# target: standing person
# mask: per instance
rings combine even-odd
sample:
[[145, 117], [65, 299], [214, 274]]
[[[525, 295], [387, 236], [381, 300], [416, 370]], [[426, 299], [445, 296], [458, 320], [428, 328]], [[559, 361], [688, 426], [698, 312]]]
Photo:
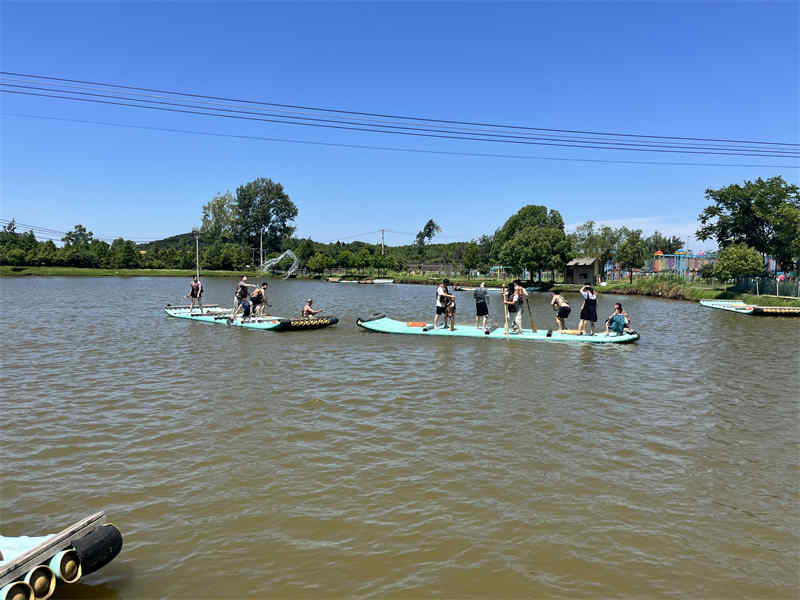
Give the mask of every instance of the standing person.
[[608, 335], [612, 330], [615, 334], [620, 335], [626, 332], [626, 330], [630, 331], [630, 319], [628, 314], [623, 309], [621, 303], [615, 303], [614, 311], [605, 322], [606, 329], [605, 331]]
[[[515, 317], [517, 325], [520, 331], [522, 331], [522, 327], [523, 303], [527, 301], [528, 293], [522, 284], [520, 280], [514, 280], [515, 292], [517, 295], [517, 316]], [[533, 325], [531, 321], [531, 329], [535, 332]]]
[[456, 300], [455, 295], [450, 295], [449, 284], [449, 280], [445, 279], [444, 282], [444, 289], [445, 293], [444, 297], [445, 305], [445, 328], [447, 328], [447, 324], [449, 320], [451, 332], [455, 329], [454, 322], [455, 324]]
[[243, 275], [236, 287], [235, 297], [237, 301], [237, 305], [231, 317], [231, 319], [236, 317], [240, 310], [244, 311], [244, 318], [249, 317], [251, 305], [249, 299], [249, 292], [248, 288], [254, 288], [258, 286], [247, 283], [247, 276]]
[[438, 320], [440, 315], [444, 315], [445, 325], [444, 323], [445, 328], [447, 319], [446, 310], [448, 299], [453, 297], [447, 292], [446, 283], [450, 282], [446, 279], [438, 284], [436, 291], [436, 310], [433, 325], [433, 330], [438, 329]]
[[320, 310], [316, 310], [312, 307], [313, 301], [311, 298], [308, 298], [302, 310], [302, 318], [308, 318], [322, 311]]
[[579, 327], [579, 335], [586, 335], [587, 324], [591, 323], [591, 335], [595, 335], [595, 324], [597, 320], [597, 294], [591, 286], [586, 285], [581, 288], [580, 292], [584, 299], [580, 314]]
[[552, 292], [553, 296], [551, 301], [551, 305], [554, 311], [557, 311], [555, 318], [558, 325], [559, 332], [565, 329], [565, 321], [571, 312], [571, 308], [565, 299], [560, 294], [559, 290], [554, 289]]
[[190, 316], [192, 313], [194, 308], [195, 300], [197, 300], [201, 316], [203, 313], [202, 301], [203, 287], [197, 275], [195, 275], [192, 280], [188, 294], [185, 296], [191, 298]]
[[[485, 282], [481, 282], [480, 286], [473, 291], [473, 295], [476, 305], [476, 328], [482, 328], [485, 332], [488, 314], [487, 293], [485, 286]], [[483, 319], [482, 326], [478, 325], [482, 316]]]
[[511, 282], [503, 296], [503, 301], [507, 307], [509, 314], [509, 318], [513, 318], [511, 333], [515, 334], [519, 334], [522, 332], [521, 321], [522, 318], [521, 311], [517, 310], [520, 305], [519, 295], [516, 289], [517, 285]]

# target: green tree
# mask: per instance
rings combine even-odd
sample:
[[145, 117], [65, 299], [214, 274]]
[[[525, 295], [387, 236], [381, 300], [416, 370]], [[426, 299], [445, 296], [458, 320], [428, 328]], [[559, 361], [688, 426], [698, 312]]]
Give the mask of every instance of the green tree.
[[647, 249], [644, 241], [641, 237], [641, 231], [637, 230], [629, 233], [617, 252], [616, 257], [617, 263], [624, 269], [628, 269], [630, 274], [630, 281], [632, 284], [633, 278], [633, 268], [640, 268], [644, 265], [647, 253]]
[[298, 258], [301, 263], [304, 263], [315, 254], [315, 246], [313, 241], [309, 238], [308, 239], [304, 239], [292, 250]]
[[656, 230], [653, 234], [645, 239], [645, 243], [647, 250], [647, 254], [650, 256], [654, 255], [659, 249], [665, 254], [673, 254], [680, 249], [684, 247], [684, 242], [680, 237], [676, 236], [667, 237]]
[[791, 268], [797, 255], [796, 248], [800, 243], [800, 189], [794, 185], [789, 185], [779, 176], [764, 180], [759, 178], [755, 181], [745, 181], [743, 185], [734, 184], [716, 190], [706, 189], [706, 198], [714, 203], [705, 208], [698, 218], [702, 226], [695, 235], [700, 240], [715, 239], [722, 249], [732, 245], [744, 243], [762, 254], [774, 257], [780, 266], [785, 269]]
[[274, 182], [270, 179], [259, 178], [236, 189], [236, 229], [240, 241], [247, 246], [254, 247], [258, 244], [260, 232], [264, 232], [263, 246], [273, 250], [281, 250], [285, 241], [294, 233], [294, 227], [290, 225], [298, 214], [297, 208], [285, 192], [281, 184]]
[[87, 246], [93, 238], [93, 234], [91, 231], [87, 231], [84, 226], [77, 224], [74, 229], [66, 234], [62, 239], [66, 246]]
[[235, 234], [235, 217], [236, 203], [233, 196], [229, 190], [224, 194], [218, 194], [208, 203], [203, 206], [201, 230], [205, 237], [211, 240], [216, 240], [229, 241], [233, 239]]
[[466, 270], [478, 269], [481, 264], [481, 255], [479, 247], [477, 243], [473, 241], [468, 244], [462, 256], [462, 262]]
[[736, 278], [747, 276], [757, 276], [762, 274], [764, 270], [764, 263], [762, 255], [755, 249], [743, 244], [738, 244], [730, 245], [720, 251], [718, 255], [718, 259], [714, 268], [714, 276], [719, 280], [724, 282]]
[[320, 273], [332, 267], [333, 261], [330, 257], [320, 252], [316, 252], [310, 257], [306, 263], [306, 267], [314, 273]]
[[440, 227], [433, 219], [429, 219], [427, 223], [423, 227], [416, 235], [415, 245], [420, 261], [423, 261], [425, 256], [425, 244], [430, 242], [437, 233], [442, 231]]
[[508, 219], [504, 224], [494, 235], [493, 244], [494, 258], [498, 258], [503, 250], [507, 241], [511, 239], [516, 233], [528, 227], [543, 228], [553, 228], [564, 232], [564, 222], [558, 210], [548, 210], [546, 206], [534, 205], [526, 205]]
[[348, 269], [354, 266], [355, 262], [355, 256], [353, 252], [347, 249], [343, 249], [337, 254], [336, 261], [337, 266]]
[[127, 241], [122, 238], [117, 238], [112, 243], [109, 252], [109, 256], [110, 266], [114, 268], [134, 268], [138, 267], [138, 262], [139, 256], [134, 243], [131, 241]]
[[371, 266], [373, 261], [372, 255], [367, 248], [363, 248], [355, 255], [354, 262], [354, 266], [359, 270], [363, 270]]

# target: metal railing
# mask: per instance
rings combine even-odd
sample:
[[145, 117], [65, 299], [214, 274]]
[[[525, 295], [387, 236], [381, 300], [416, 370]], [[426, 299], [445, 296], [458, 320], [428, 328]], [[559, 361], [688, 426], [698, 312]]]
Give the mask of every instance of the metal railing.
[[796, 278], [785, 278], [782, 280], [779, 278], [757, 277], [747, 277], [739, 279], [733, 289], [739, 292], [749, 293], [757, 295], [769, 295], [791, 297], [800, 297], [800, 281]]

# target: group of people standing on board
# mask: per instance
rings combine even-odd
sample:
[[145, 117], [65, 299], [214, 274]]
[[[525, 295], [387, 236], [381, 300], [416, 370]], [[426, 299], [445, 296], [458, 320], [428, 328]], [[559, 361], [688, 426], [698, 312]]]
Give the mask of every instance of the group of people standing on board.
[[[587, 285], [580, 288], [580, 293], [583, 298], [583, 302], [581, 307], [577, 335], [595, 335], [595, 328], [597, 320], [597, 306], [598, 292], [591, 286]], [[615, 303], [614, 312], [605, 320], [605, 333], [621, 334], [630, 331], [630, 317], [623, 309], [621, 303]], [[571, 308], [558, 289], [553, 289], [552, 294], [551, 305], [556, 313], [555, 317], [558, 324], [558, 331], [566, 331], [566, 319], [571, 312]]]
[[[248, 283], [246, 275], [243, 275], [236, 287], [234, 295], [234, 299], [235, 307], [231, 319], [236, 318], [241, 310], [243, 315], [242, 320], [246, 320], [251, 317], [258, 317], [263, 316], [265, 306], [271, 306], [268, 302], [266, 293], [268, 286], [268, 282], [262, 282], [260, 286]], [[250, 288], [254, 289], [250, 293]]]
[[[263, 316], [265, 307], [270, 305], [267, 296], [268, 282], [263, 282], [259, 285], [249, 284], [247, 276], [243, 274], [234, 291], [234, 307], [231, 319], [236, 318], [241, 312], [243, 320]], [[204, 311], [202, 303], [203, 285], [196, 274], [192, 280], [189, 291], [185, 297], [191, 299], [190, 316], [194, 310], [196, 300], [202, 315]], [[313, 300], [308, 297], [301, 312], [303, 318], [309, 318], [322, 311], [313, 308]]]
[[[504, 306], [510, 322], [510, 333], [517, 335], [522, 333], [523, 305], [528, 302], [529, 293], [519, 280], [510, 283], [501, 290]], [[444, 328], [455, 329], [456, 296], [450, 292], [450, 283], [447, 278], [437, 284], [436, 295], [435, 314], [433, 324], [433, 329]], [[579, 335], [594, 335], [597, 319], [597, 305], [598, 293], [593, 287], [586, 285], [579, 290], [583, 299], [579, 319], [578, 329], [573, 332]], [[615, 303], [614, 311], [605, 322], [605, 333], [621, 334], [630, 331], [630, 318], [619, 303]], [[479, 287], [472, 290], [476, 308], [476, 328], [487, 330], [488, 307], [487, 296], [488, 290], [483, 281]], [[566, 326], [566, 321], [572, 310], [568, 302], [558, 290], [554, 288], [550, 304], [554, 312], [559, 331], [569, 331]], [[439, 321], [441, 316], [444, 322], [440, 327]], [[534, 319], [530, 313], [532, 329]]]

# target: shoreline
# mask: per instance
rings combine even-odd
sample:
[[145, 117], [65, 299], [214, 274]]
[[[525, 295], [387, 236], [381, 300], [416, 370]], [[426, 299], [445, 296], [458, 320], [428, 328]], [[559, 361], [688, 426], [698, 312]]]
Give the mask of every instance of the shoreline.
[[[693, 302], [697, 303], [701, 300], [741, 300], [745, 303], [766, 306], [800, 306], [800, 298], [755, 295], [693, 285], [678, 279], [666, 278], [637, 279], [633, 283], [618, 281], [611, 282], [606, 286], [597, 285], [597, 291], [602, 294], [638, 295]], [[33, 276], [52, 277], [180, 277], [190, 278], [196, 272], [192, 269], [107, 269], [63, 267], [11, 266], [0, 266], [0, 277], [29, 277]], [[202, 278], [239, 278], [243, 273], [250, 277], [276, 279], [258, 270], [208, 271], [201, 273]], [[398, 283], [420, 285], [435, 285], [439, 278], [388, 273], [385, 277], [391, 277]], [[487, 287], [499, 287], [505, 282], [486, 278], [470, 279], [453, 277], [451, 285], [473, 287], [484, 281]], [[579, 292], [581, 284], [541, 282], [546, 291], [553, 287], [565, 292]], [[321, 276], [297, 277], [297, 279], [327, 282], [327, 277]], [[364, 275], [362, 279], [372, 279], [375, 275]]]

